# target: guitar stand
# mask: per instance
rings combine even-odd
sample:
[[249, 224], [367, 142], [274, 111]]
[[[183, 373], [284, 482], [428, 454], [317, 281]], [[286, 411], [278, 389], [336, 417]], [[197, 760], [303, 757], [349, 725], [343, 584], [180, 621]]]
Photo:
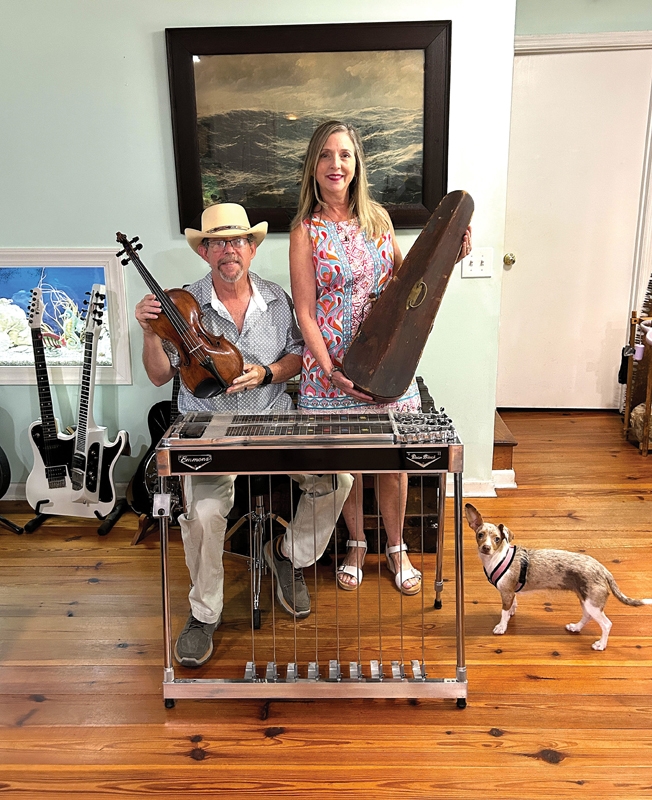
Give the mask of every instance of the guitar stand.
[[[102, 519], [102, 523], [97, 530], [98, 535], [104, 536], [110, 531], [117, 521], [129, 508], [127, 501], [123, 498], [117, 502], [112, 511]], [[40, 513], [39, 509], [45, 501], [39, 501], [36, 507], [37, 515], [25, 524], [24, 528], [17, 532], [21, 532], [31, 533], [43, 524], [49, 518], [54, 515], [48, 514]]]
[[151, 515], [149, 514], [141, 514], [139, 518], [139, 523], [138, 528], [131, 542], [131, 546], [135, 546], [144, 540], [149, 534], [155, 530], [158, 532], [159, 524], [159, 520]]
[[46, 520], [53, 515], [41, 513], [40, 514], [38, 510], [41, 504], [40, 501], [37, 505], [37, 515], [26, 523], [23, 530], [27, 533], [31, 533], [39, 527]]
[[253, 628], [257, 630], [261, 628], [260, 594], [262, 575], [267, 573], [267, 566], [263, 554], [263, 542], [265, 530], [265, 523], [269, 521], [276, 521], [287, 529], [288, 523], [277, 514], [265, 511], [263, 488], [264, 476], [251, 476], [251, 491], [255, 492], [254, 497], [254, 507], [250, 512], [242, 516], [225, 534], [225, 544], [245, 523], [250, 523], [251, 528], [250, 545], [250, 556], [225, 550], [223, 554], [243, 559], [247, 562], [248, 568], [252, 573], [251, 585], [252, 589], [252, 620]]
[[0, 515], [0, 524], [1, 524], [13, 531], [17, 534], [23, 534], [24, 528], [19, 526], [8, 519]]
[[129, 505], [126, 499], [124, 498], [118, 501], [114, 508], [103, 520], [97, 531], [98, 535], [105, 536], [112, 528], [121, 516], [129, 509]]

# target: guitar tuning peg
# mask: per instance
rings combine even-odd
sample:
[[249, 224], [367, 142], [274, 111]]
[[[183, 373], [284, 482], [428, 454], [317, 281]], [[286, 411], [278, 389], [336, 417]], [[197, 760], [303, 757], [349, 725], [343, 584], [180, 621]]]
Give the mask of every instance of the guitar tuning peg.
[[120, 257], [121, 256], [125, 253], [124, 249], [122, 249], [122, 250], [116, 253], [116, 257]]
[[[83, 305], [88, 305], [88, 299], [84, 299], [83, 301]], [[87, 292], [86, 294], [88, 294]]]
[[139, 237], [137, 236], [130, 240], [131, 245], [139, 241]]
[[141, 250], [143, 247], [142, 243], [138, 243], [135, 247], [134, 249], [137, 250]]
[[121, 261], [122, 266], [123, 265], [127, 265], [129, 263], [129, 259], [127, 258], [123, 259]]

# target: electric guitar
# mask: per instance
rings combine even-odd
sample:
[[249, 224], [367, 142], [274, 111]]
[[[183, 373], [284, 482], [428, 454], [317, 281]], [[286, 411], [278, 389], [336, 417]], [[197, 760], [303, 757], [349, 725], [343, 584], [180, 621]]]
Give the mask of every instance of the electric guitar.
[[58, 421], [54, 415], [41, 327], [44, 309], [41, 288], [34, 288], [31, 293], [31, 300], [28, 312], [28, 322], [31, 332], [40, 408], [40, 419], [30, 425], [28, 434], [33, 453], [33, 467], [26, 481], [26, 494], [29, 504], [37, 513], [60, 514], [77, 514], [71, 500], [71, 491], [70, 468], [74, 447], [74, 434], [60, 433]]
[[[148, 415], [148, 425], [151, 441], [150, 446], [141, 460], [127, 488], [126, 496], [131, 509], [139, 515], [146, 515], [151, 516], [152, 512], [153, 495], [158, 492], [158, 477], [155, 448], [164, 434], [179, 414], [177, 402], [180, 381], [178, 372], [174, 377], [172, 397], [171, 401], [161, 401], [152, 406]], [[182, 507], [182, 499], [179, 478], [168, 478], [168, 489], [171, 495], [171, 510], [173, 518], [179, 513]]]
[[105, 517], [114, 508], [116, 500], [113, 478], [113, 471], [117, 457], [127, 448], [128, 436], [127, 431], [119, 431], [115, 441], [109, 443], [106, 427], [96, 425], [93, 418], [93, 399], [97, 348], [104, 309], [106, 286], [94, 283], [88, 305], [84, 342], [84, 350], [78, 419], [71, 469], [71, 501], [76, 511], [66, 512], [73, 515]]

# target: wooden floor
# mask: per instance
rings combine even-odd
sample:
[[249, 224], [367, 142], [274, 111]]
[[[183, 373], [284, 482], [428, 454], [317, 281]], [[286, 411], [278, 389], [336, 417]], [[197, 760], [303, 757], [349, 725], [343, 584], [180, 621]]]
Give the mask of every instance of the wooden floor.
[[[614, 625], [606, 652], [590, 649], [599, 632], [591, 623], [580, 636], [567, 633], [563, 625], [580, 617], [577, 599], [568, 595], [525, 595], [505, 637], [491, 635], [500, 611], [498, 592], [484, 579], [469, 528], [465, 528], [466, 627], [469, 703], [464, 711], [448, 700], [293, 701], [185, 700], [166, 711], [161, 698], [162, 662], [158, 542], [154, 536], [130, 548], [137, 518], [127, 514], [105, 538], [83, 521], [54, 518], [33, 534], [18, 536], [0, 527], [0, 797], [37, 798], [299, 798], [370, 797], [386, 800], [397, 798], [652, 798], [652, 608], [628, 608], [611, 598], [606, 610]], [[521, 544], [583, 550], [597, 557], [612, 570], [622, 590], [630, 596], [652, 596], [652, 462], [622, 440], [618, 415], [606, 413], [510, 413], [501, 414], [518, 441], [514, 459], [519, 490], [503, 490], [498, 498], [472, 500], [488, 520], [507, 523]], [[426, 556], [426, 622], [432, 667], [454, 677], [453, 564], [449, 506], [443, 610], [432, 611], [433, 556]], [[247, 635], [240, 567], [230, 561], [225, 622], [215, 638], [219, 653], [233, 654]], [[175, 628], [184, 621], [187, 578], [177, 533], [171, 541], [172, 597]], [[396, 615], [399, 600], [384, 569], [381, 576], [383, 608]], [[24, 508], [4, 502], [0, 512], [22, 524], [29, 518]], [[343, 607], [355, 619], [356, 594], [343, 596]], [[363, 590], [375, 586], [371, 557]], [[421, 598], [406, 598], [406, 611], [421, 608]], [[345, 646], [356, 648], [355, 624]]]

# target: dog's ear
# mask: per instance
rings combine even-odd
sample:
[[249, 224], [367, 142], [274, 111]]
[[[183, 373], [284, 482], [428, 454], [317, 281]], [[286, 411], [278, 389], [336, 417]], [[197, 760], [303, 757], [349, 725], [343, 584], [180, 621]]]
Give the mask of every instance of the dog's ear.
[[513, 535], [510, 529], [506, 526], [501, 523], [498, 526], [498, 527], [504, 539], [509, 543], [514, 539]]
[[483, 524], [483, 519], [481, 515], [473, 505], [468, 502], [465, 506], [465, 513], [469, 526], [476, 532]]

